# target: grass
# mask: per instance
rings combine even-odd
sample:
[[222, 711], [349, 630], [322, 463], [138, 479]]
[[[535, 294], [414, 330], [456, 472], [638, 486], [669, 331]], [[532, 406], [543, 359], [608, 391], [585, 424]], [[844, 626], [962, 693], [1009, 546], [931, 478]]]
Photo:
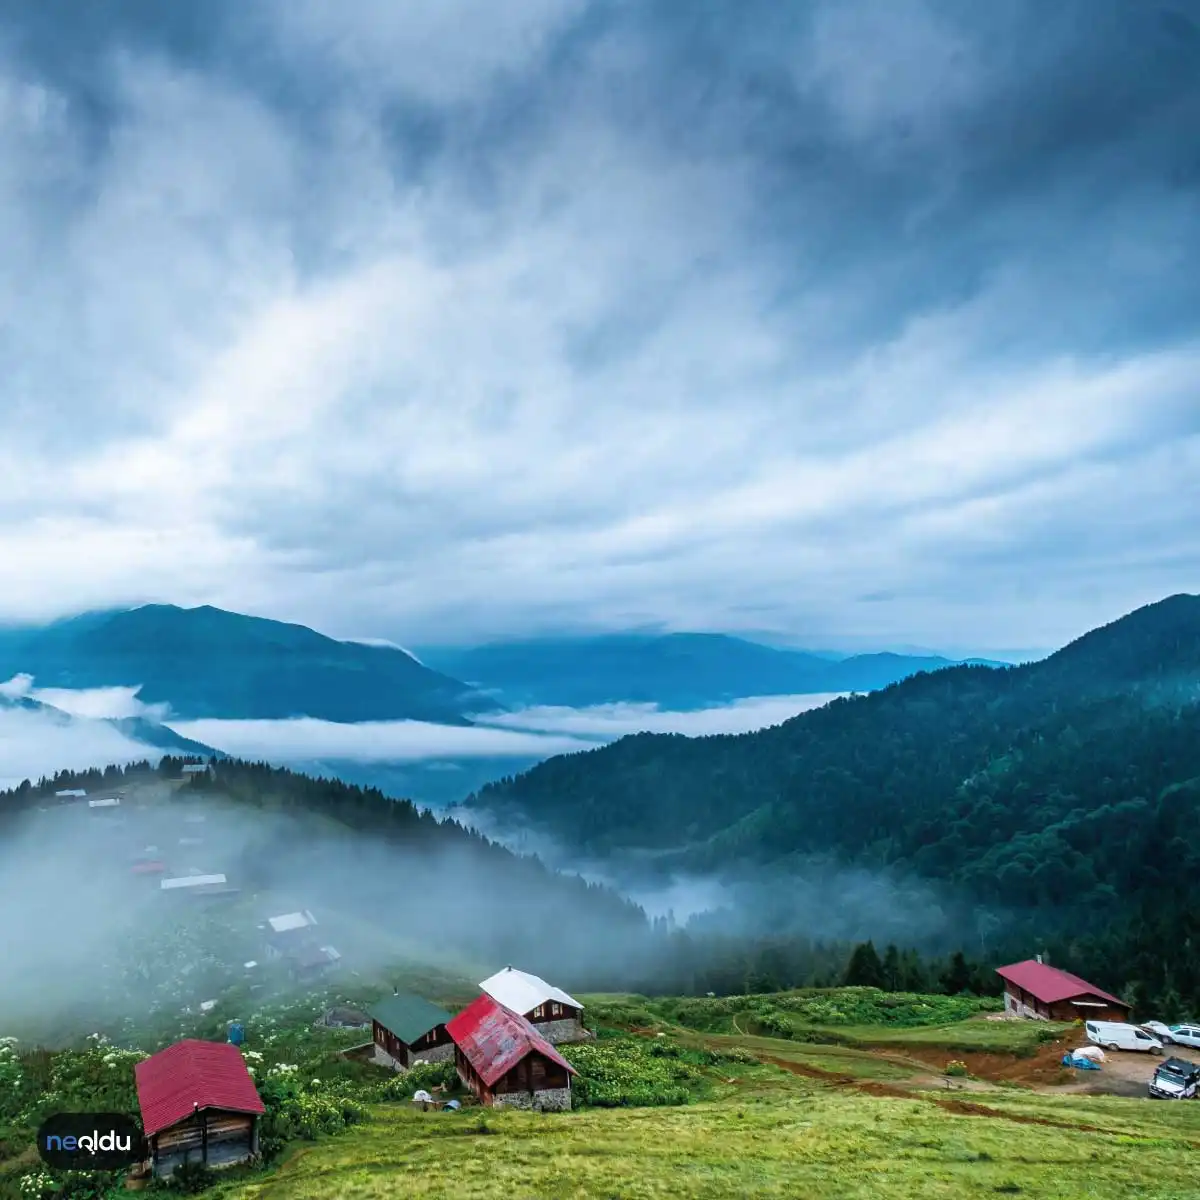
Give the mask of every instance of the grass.
[[854, 1048], [891, 1047], [937, 1048], [952, 1052], [987, 1052], [1028, 1055], [1070, 1026], [1046, 1022], [987, 1020], [983, 1017], [1003, 1007], [994, 998], [894, 995], [867, 988], [844, 988], [825, 990], [807, 989], [775, 994], [691, 999], [657, 998], [620, 994], [583, 996], [590, 1019], [618, 1027], [656, 1031], [753, 1036], [811, 1044]]
[[[744, 1094], [682, 1108], [588, 1111], [550, 1116], [513, 1112], [488, 1112], [485, 1135], [475, 1114], [421, 1114], [389, 1106], [375, 1108], [371, 1123], [296, 1153], [273, 1174], [250, 1181], [229, 1181], [212, 1194], [231, 1200], [380, 1200], [418, 1195], [432, 1200], [503, 1196], [585, 1200], [737, 1197], [881, 1197], [907, 1200], [1015, 1195], [1102, 1200], [1133, 1195], [1164, 1200], [1194, 1196], [1195, 1150], [1186, 1138], [1183, 1117], [1163, 1110], [1185, 1108], [1118, 1100], [1079, 1106], [1079, 1113], [1101, 1108], [1109, 1132], [1100, 1133], [949, 1113], [928, 1101], [876, 1097], [789, 1080], [786, 1096], [748, 1087]], [[1052, 1101], [1049, 1108], [1069, 1125], [1077, 1114], [1073, 1101]], [[1027, 1106], [1009, 1100], [1015, 1113]]]
[[[413, 1088], [454, 1080], [392, 1075], [337, 1056], [337, 1048], [364, 1040], [362, 1031], [315, 1030], [311, 1022], [331, 997], [316, 993], [246, 1007], [247, 1050], [270, 1110], [263, 1132], [283, 1153], [268, 1169], [237, 1169], [203, 1193], [217, 1200], [269, 1200], [504, 1197], [508, 1200], [647, 1200], [660, 1197], [896, 1197], [902, 1200], [987, 1196], [1180, 1198], [1195, 1195], [1193, 1164], [1200, 1146], [1200, 1111], [1186, 1105], [1090, 1096], [1056, 1096], [980, 1085], [976, 1090], [915, 1092], [931, 1058], [964, 1046], [1001, 1055], [1026, 1054], [1045, 1038], [1045, 1024], [986, 1021], [979, 1002], [942, 997], [885, 997], [866, 988], [701, 1000], [586, 997], [590, 1018], [602, 1025], [598, 1040], [563, 1049], [578, 1069], [573, 1113], [539, 1114], [465, 1107], [461, 1113], [417, 1112], [406, 1102]], [[89, 1048], [50, 1052], [6, 1050], [0, 1113], [0, 1197], [23, 1197], [19, 1180], [36, 1167], [28, 1152], [33, 1127], [45, 1106], [88, 1108], [115, 1084], [129, 1090], [128, 1056], [102, 1042]], [[760, 1030], [762, 1015], [784, 1014], [789, 1037], [767, 1037]], [[186, 1018], [202, 1026], [187, 1031], [220, 1037], [223, 1015]], [[126, 1108], [132, 1099], [112, 1096], [113, 1107]]]

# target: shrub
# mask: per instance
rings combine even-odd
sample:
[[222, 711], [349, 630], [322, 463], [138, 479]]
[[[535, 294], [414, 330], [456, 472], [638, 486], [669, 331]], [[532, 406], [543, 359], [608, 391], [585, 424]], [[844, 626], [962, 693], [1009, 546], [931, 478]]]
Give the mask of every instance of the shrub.
[[563, 1048], [563, 1053], [579, 1073], [571, 1085], [577, 1103], [601, 1107], [681, 1105], [690, 1101], [692, 1088], [702, 1081], [704, 1075], [697, 1064], [707, 1060], [707, 1051], [688, 1051], [658, 1042], [647, 1042], [637, 1038], [609, 1039], [604, 1044], [584, 1043]]
[[169, 1185], [171, 1190], [189, 1194], [197, 1194], [207, 1189], [214, 1182], [214, 1173], [202, 1163], [190, 1161], [182, 1164], [171, 1175]]
[[952, 1060], [947, 1065], [944, 1072], [947, 1076], [962, 1077], [968, 1076], [969, 1070], [966, 1064], [959, 1060]]

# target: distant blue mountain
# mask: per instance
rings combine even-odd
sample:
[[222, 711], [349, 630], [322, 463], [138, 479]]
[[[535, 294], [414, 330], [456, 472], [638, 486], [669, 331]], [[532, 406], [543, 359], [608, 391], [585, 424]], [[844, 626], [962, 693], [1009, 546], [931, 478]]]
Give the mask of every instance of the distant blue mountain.
[[167, 703], [174, 718], [273, 719], [302, 715], [344, 722], [405, 719], [462, 724], [471, 710], [494, 706], [454, 679], [430, 669], [395, 647], [338, 641], [301, 626], [233, 613], [207, 606], [189, 609], [166, 605], [151, 605], [131, 610], [87, 614], [35, 630], [5, 632], [0, 638], [0, 678], [28, 672], [40, 687], [91, 688], [141, 685], [139, 699], [148, 704]]
[[824, 654], [771, 647], [730, 635], [706, 633], [624, 634], [511, 641], [468, 647], [421, 647], [416, 651], [426, 664], [503, 697], [509, 704], [583, 706], [620, 702], [651, 703], [678, 710], [690, 710], [752, 696], [826, 693], [877, 690], [915, 674], [955, 665], [954, 660], [939, 656], [910, 656], [886, 653], [859, 655], [833, 660]]

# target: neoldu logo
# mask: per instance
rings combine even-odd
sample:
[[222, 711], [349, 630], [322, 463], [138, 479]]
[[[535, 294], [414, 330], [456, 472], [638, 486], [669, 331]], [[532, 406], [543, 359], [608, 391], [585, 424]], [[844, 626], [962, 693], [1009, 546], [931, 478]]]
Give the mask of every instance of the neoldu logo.
[[45, 1121], [37, 1132], [37, 1148], [42, 1161], [54, 1168], [68, 1170], [115, 1170], [142, 1161], [147, 1153], [144, 1137], [135, 1119], [127, 1114], [94, 1113], [90, 1114], [56, 1114]]

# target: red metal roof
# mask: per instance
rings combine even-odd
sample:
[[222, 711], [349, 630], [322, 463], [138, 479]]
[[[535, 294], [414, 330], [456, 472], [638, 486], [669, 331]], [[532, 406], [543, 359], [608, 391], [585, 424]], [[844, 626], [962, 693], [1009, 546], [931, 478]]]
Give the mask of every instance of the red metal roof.
[[165, 863], [158, 861], [146, 861], [135, 864], [131, 869], [133, 873], [141, 874], [158, 873], [163, 873], [165, 870]]
[[446, 1024], [446, 1029], [486, 1086], [490, 1087], [531, 1052], [537, 1052], [565, 1068], [572, 1074], [577, 1073], [550, 1043], [545, 1040], [525, 1018], [508, 1010], [487, 995], [482, 995]]
[[135, 1080], [145, 1135], [150, 1136], [188, 1117], [197, 1109], [217, 1109], [260, 1114], [266, 1111], [239, 1049], [231, 1044], [188, 1039], [177, 1043], [135, 1065]]
[[1072, 999], [1085, 994], [1102, 998], [1124, 1007], [1129, 1007], [1118, 998], [1074, 975], [1034, 960], [1028, 960], [996, 969], [998, 974], [1046, 1004]]

